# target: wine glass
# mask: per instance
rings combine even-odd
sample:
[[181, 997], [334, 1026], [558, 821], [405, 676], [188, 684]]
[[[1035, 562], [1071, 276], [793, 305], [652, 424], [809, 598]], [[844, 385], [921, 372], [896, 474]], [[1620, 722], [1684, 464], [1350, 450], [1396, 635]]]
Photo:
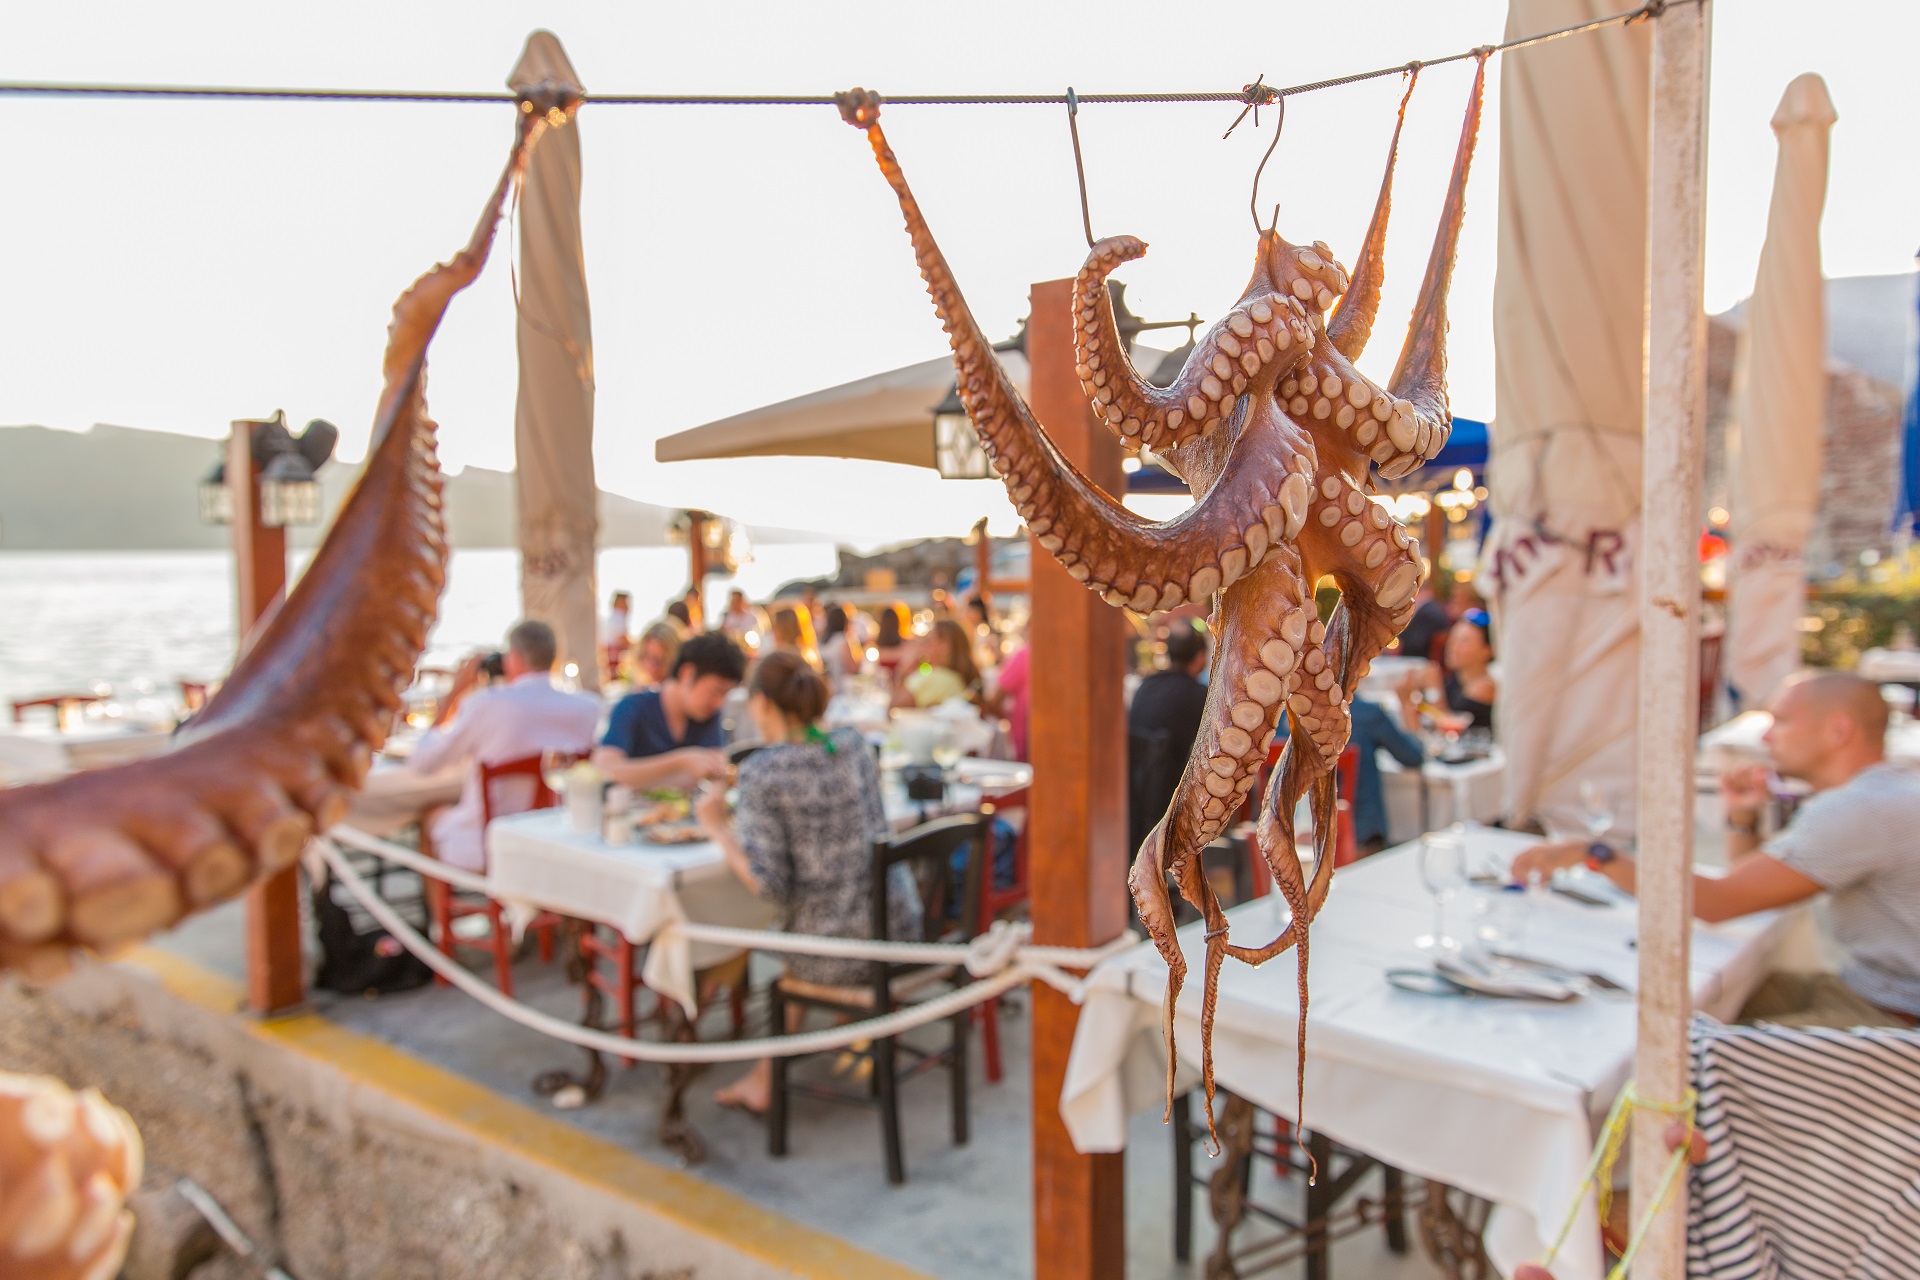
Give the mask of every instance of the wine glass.
[[1611, 789], [1604, 783], [1592, 780], [1583, 780], [1578, 786], [1583, 817], [1590, 838], [1598, 841], [1613, 827], [1615, 820], [1615, 808]]
[[1456, 949], [1458, 944], [1445, 935], [1445, 912], [1447, 903], [1468, 882], [1464, 841], [1454, 832], [1431, 832], [1422, 837], [1419, 855], [1419, 868], [1422, 881], [1435, 903], [1435, 921], [1431, 933], [1415, 938], [1415, 946], [1423, 951], [1439, 952]]

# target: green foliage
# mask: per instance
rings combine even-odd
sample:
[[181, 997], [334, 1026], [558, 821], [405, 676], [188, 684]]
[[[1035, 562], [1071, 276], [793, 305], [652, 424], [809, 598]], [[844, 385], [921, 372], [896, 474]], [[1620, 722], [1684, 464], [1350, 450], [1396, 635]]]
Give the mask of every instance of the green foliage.
[[1803, 658], [1809, 666], [1852, 669], [1863, 650], [1889, 645], [1896, 626], [1903, 622], [1920, 633], [1920, 548], [1912, 548], [1903, 556], [1885, 561], [1809, 589], [1808, 613], [1802, 623]]

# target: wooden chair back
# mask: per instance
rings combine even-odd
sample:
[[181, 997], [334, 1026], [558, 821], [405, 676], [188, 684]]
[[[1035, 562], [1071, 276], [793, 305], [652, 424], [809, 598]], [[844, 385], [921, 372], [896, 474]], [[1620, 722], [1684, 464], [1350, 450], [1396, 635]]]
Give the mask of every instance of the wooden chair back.
[[[992, 814], [980, 812], [932, 820], [873, 844], [870, 893], [870, 937], [885, 940], [928, 942], [969, 942], [979, 932], [981, 888], [991, 833]], [[896, 868], [904, 868], [919, 892], [922, 910], [920, 937], [897, 939], [890, 936], [889, 888]], [[920, 965], [878, 963], [874, 966], [876, 1009], [889, 1007], [891, 978]], [[966, 848], [967, 858], [956, 883], [952, 861], [954, 852]]]
[[[483, 822], [483, 827], [498, 817], [555, 806], [558, 802], [557, 794], [546, 784], [545, 773], [547, 753], [537, 753], [506, 761], [490, 764], [483, 762], [478, 764]], [[531, 797], [527, 803], [518, 803], [516, 799], [498, 799], [501, 783], [524, 781], [531, 785], [524, 787], [517, 786], [506, 788], [509, 794], [517, 792], [520, 797]]]
[[13, 722], [23, 724], [27, 710], [43, 707], [50, 709], [54, 714], [57, 721], [67, 706], [82, 706], [101, 702], [105, 700], [102, 695], [90, 693], [63, 693], [16, 701], [11, 704]]

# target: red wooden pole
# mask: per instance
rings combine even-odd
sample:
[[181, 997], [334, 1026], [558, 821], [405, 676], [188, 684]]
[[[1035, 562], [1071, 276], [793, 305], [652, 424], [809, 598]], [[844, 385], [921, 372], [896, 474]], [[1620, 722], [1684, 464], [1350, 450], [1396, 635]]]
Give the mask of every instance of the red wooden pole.
[[[237, 582], [238, 630], [243, 651], [256, 624], [283, 596], [286, 585], [286, 530], [262, 524], [260, 487], [252, 447], [253, 420], [233, 422], [224, 471], [232, 499], [232, 530]], [[251, 889], [246, 899], [247, 1003], [256, 1014], [268, 1015], [300, 1006], [305, 998], [297, 868], [290, 867]]]
[[[1127, 927], [1126, 729], [1122, 687], [1125, 665], [1125, 622], [1117, 611], [1075, 582], [1037, 542], [1032, 548], [1030, 645], [1032, 686], [1045, 692], [1031, 705], [1030, 748], [1034, 770], [1031, 816], [1031, 900], [1035, 943], [1070, 946], [1101, 945]], [[1042, 984], [1033, 984], [1032, 1034], [1035, 1280], [1119, 1280], [1125, 1272], [1124, 1167], [1122, 1154], [1083, 1155], [1075, 1151], [1057, 1109], [1079, 1010], [1066, 997]], [[1031, 408], [1066, 457], [1111, 494], [1123, 492], [1120, 448], [1091, 414], [1074, 369], [1071, 280], [1033, 285], [1028, 336]]]
[[695, 599], [690, 610], [691, 629], [698, 631], [706, 628], [706, 603], [704, 593], [704, 582], [707, 575], [706, 550], [704, 543], [704, 532], [707, 516], [705, 512], [688, 511], [688, 536], [690, 584], [695, 594]]

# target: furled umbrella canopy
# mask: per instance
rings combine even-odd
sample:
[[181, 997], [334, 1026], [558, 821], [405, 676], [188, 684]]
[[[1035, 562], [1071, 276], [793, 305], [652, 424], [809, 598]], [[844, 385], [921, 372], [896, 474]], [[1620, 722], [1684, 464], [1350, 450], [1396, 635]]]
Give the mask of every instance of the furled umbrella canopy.
[[[1578, 810], [1578, 783], [1591, 778], [1616, 789], [1619, 827], [1632, 830], [1639, 630], [1634, 549], [1639, 525], [1643, 423], [1643, 327], [1646, 281], [1649, 31], [1638, 25], [1614, 26], [1526, 50], [1502, 61], [1500, 211], [1494, 305], [1496, 407], [1488, 480], [1495, 520], [1484, 549], [1478, 584], [1495, 608], [1501, 677], [1495, 719], [1509, 759], [1507, 812], [1516, 821]], [[1508, 38], [1598, 18], [1616, 10], [1610, 0], [1511, 0], [1506, 31]]]
[[1759, 706], [1800, 663], [1799, 621], [1805, 610], [1805, 546], [1817, 518], [1822, 469], [1826, 336], [1819, 230], [1828, 178], [1829, 137], [1836, 115], [1822, 78], [1809, 72], [1790, 82], [1771, 121], [1779, 149], [1766, 234], [1748, 314], [1748, 325], [1737, 347], [1729, 433], [1733, 559], [1728, 640], [1729, 679], [1741, 707]]
[[[563, 662], [577, 665], [580, 683], [592, 688], [598, 680], [595, 569], [598, 516], [593, 451], [594, 378], [591, 327], [580, 221], [581, 153], [577, 118], [571, 108], [549, 110], [549, 131], [529, 164], [518, 208], [521, 244], [517, 342], [519, 381], [515, 420], [518, 513], [523, 613], [554, 626]], [[522, 96], [544, 89], [576, 107], [585, 94], [555, 35], [535, 30], [509, 79], [510, 88]]]

